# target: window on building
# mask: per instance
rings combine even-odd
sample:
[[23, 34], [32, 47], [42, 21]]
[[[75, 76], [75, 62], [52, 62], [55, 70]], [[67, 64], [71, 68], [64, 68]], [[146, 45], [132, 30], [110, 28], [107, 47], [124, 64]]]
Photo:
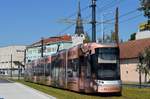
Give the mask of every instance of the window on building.
[[41, 49], [38, 49], [38, 53], [41, 53]]
[[47, 52], [51, 52], [51, 48], [47, 48]]

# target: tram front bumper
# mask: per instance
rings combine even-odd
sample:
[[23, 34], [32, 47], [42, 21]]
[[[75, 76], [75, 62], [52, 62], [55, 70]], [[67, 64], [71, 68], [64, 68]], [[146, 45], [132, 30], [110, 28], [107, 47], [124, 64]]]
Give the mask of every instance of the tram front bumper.
[[114, 93], [121, 92], [121, 89], [123, 89], [119, 86], [98, 86], [97, 91], [100, 93]]

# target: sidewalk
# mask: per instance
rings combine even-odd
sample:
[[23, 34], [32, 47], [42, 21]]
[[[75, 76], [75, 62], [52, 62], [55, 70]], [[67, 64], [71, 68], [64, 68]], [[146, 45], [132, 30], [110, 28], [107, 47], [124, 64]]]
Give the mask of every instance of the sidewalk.
[[46, 94], [31, 88], [22, 84], [18, 83], [14, 83], [8, 82], [10, 83], [0, 83], [0, 99], [57, 99], [54, 97], [50, 96]]

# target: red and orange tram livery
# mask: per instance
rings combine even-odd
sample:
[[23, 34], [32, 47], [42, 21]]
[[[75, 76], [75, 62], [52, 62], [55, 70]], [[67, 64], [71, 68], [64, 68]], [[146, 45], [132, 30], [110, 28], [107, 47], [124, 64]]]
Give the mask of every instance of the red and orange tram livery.
[[105, 44], [91, 43], [87, 43], [85, 44], [81, 44], [77, 46], [75, 46], [69, 49], [65, 50], [58, 51], [57, 53], [50, 56], [47, 56], [43, 58], [36, 60], [30, 62], [26, 64], [25, 80], [28, 81], [41, 84], [62, 88], [78, 92], [93, 93], [118, 93], [120, 94], [122, 89], [121, 84], [120, 74], [119, 53], [119, 47], [115, 44], [108, 44], [110, 45]]

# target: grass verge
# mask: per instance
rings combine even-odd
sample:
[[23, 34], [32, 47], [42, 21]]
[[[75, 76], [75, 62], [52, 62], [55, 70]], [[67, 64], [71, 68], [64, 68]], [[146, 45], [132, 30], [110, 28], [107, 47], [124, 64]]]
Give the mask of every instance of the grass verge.
[[42, 85], [34, 84], [35, 83], [26, 82], [23, 80], [14, 80], [12, 81], [18, 82], [33, 88], [43, 92], [47, 94], [51, 95], [57, 98], [58, 99], [150, 99], [150, 89], [148, 88], [138, 89], [140, 88], [128, 88], [124, 87], [122, 92], [122, 96], [118, 97], [119, 96], [110, 96], [106, 97], [90, 95], [82, 94], [69, 91], [61, 89], [54, 88]]

